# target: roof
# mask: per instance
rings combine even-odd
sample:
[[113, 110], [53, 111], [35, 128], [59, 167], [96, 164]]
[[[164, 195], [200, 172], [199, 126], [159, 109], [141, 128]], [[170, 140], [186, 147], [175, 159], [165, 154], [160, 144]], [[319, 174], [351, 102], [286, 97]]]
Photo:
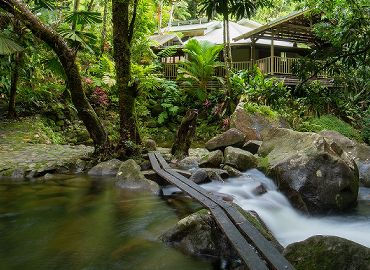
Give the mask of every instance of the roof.
[[[202, 41], [207, 41], [211, 42], [215, 44], [223, 44], [223, 23], [220, 21], [213, 21], [205, 22], [193, 21], [193, 24], [186, 24], [182, 23], [178, 25], [173, 26], [169, 28], [163, 28], [162, 31], [165, 32], [180, 33], [189, 32], [187, 33], [194, 32], [193, 35], [188, 35], [188, 37]], [[251, 44], [251, 39], [234, 41], [234, 39], [246, 33], [253, 31], [262, 26], [257, 22], [249, 20], [242, 20], [243, 25], [239, 23], [229, 22], [230, 30], [231, 45], [236, 45]], [[281, 41], [276, 41], [275, 46], [293, 47], [293, 43], [289, 42]], [[255, 43], [260, 44], [268, 45], [272, 43], [269, 39], [260, 39]], [[202, 30], [202, 34], [198, 34], [197, 30]]]
[[155, 46], [162, 46], [166, 43], [172, 40], [179, 42], [181, 45], [182, 43], [182, 42], [180, 38], [175, 34], [159, 34], [151, 36], [150, 35], [150, 40], [154, 42], [155, 44]]
[[311, 28], [311, 23], [309, 19], [304, 16], [309, 12], [309, 9], [306, 9], [298, 11], [289, 14], [289, 15], [279, 18], [268, 23], [251, 31], [245, 33], [233, 39], [235, 42], [253, 37], [262, 38], [264, 37], [270, 39], [273, 34], [276, 40], [277, 39], [288, 41], [298, 41], [305, 42], [312, 41], [314, 38]]
[[[233, 41], [233, 39], [243, 34], [244, 33], [249, 32], [254, 30], [256, 26], [252, 27], [243, 26], [239, 24], [234, 22], [230, 22], [229, 24], [230, 28], [230, 33], [231, 45], [235, 45], [250, 44], [251, 40], [250, 39], [246, 40]], [[203, 36], [196, 36], [192, 38], [199, 40], [200, 41], [208, 41], [217, 44], [223, 44], [223, 25], [221, 28], [215, 29], [212, 31], [208, 33]], [[275, 42], [276, 47], [277, 46], [281, 46], [292, 47], [293, 45], [292, 43], [280, 41], [281, 42]], [[271, 44], [271, 41], [267, 39], [261, 39], [256, 42], [258, 44]]]
[[185, 24], [178, 22], [178, 25], [174, 24], [170, 27], [163, 28], [162, 31], [167, 32], [182, 32], [182, 33], [186, 32], [190, 32], [198, 30], [202, 30], [206, 32], [208, 32], [218, 28], [222, 28], [222, 23], [218, 21], [212, 21], [206, 22], [198, 21], [192, 20], [194, 21], [188, 21], [192, 23], [186, 24]]

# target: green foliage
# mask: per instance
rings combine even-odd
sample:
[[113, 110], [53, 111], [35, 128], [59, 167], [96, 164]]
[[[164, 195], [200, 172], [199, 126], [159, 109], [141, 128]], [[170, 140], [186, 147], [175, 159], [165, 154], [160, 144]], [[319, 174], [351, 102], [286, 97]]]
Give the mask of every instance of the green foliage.
[[272, 78], [266, 78], [264, 74], [256, 66], [251, 70], [240, 71], [232, 76], [231, 81], [233, 89], [233, 92], [243, 96], [248, 101], [263, 105], [269, 104], [273, 109], [278, 109], [286, 105], [287, 99], [291, 98], [290, 97], [290, 91], [286, 88], [282, 82], [276, 79]]
[[324, 130], [333, 130], [338, 132], [347, 137], [358, 141], [362, 141], [362, 138], [359, 132], [350, 125], [347, 123], [336, 117], [332, 115], [325, 115], [318, 118], [311, 118], [304, 122], [299, 129], [299, 131], [303, 131], [318, 132]]
[[24, 50], [20, 45], [12, 40], [6, 37], [5, 35], [1, 34], [0, 35], [0, 55], [6, 55], [15, 53]]
[[274, 120], [278, 119], [279, 115], [277, 112], [272, 110], [270, 106], [263, 105], [259, 105], [254, 103], [245, 103], [244, 108], [244, 110], [250, 113], [257, 113], [267, 117]]
[[368, 144], [370, 144], [370, 110], [368, 110], [366, 114], [366, 115], [363, 120], [362, 137], [364, 141]]
[[208, 83], [213, 79], [219, 79], [215, 74], [215, 68], [223, 65], [217, 59], [221, 50], [222, 50], [222, 46], [215, 45], [209, 42], [205, 41], [200, 42], [196, 39], [192, 39], [186, 44], [184, 48], [184, 52], [188, 54], [188, 59], [181, 62], [181, 64], [178, 70], [179, 75], [179, 79], [184, 80], [184, 84], [190, 87], [189, 93], [195, 98], [202, 102], [206, 100], [208, 96]]

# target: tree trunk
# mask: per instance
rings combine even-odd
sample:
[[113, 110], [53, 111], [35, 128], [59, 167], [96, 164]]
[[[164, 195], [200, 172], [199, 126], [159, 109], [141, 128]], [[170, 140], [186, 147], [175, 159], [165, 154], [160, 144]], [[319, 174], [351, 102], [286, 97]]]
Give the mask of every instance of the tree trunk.
[[196, 123], [198, 115], [198, 111], [196, 110], [188, 110], [177, 132], [175, 140], [171, 150], [172, 155], [174, 155], [177, 159], [181, 159], [189, 155], [189, 149], [191, 145], [192, 140], [195, 134], [196, 128]]
[[175, 6], [175, 3], [172, 3], [172, 4], [170, 12], [170, 16], [168, 24], [167, 31], [169, 31], [172, 26], [173, 19]]
[[72, 101], [78, 112], [78, 116], [82, 120], [95, 144], [97, 152], [103, 150], [109, 145], [108, 137], [106, 131], [95, 112], [88, 101], [83, 90], [80, 73], [71, 49], [70, 49], [65, 41], [58, 33], [48, 26], [44, 24], [19, 0], [0, 0], [0, 7], [9, 12], [16, 15], [32, 32], [36, 36], [42, 40], [52, 48], [57, 55], [64, 69], [66, 76], [66, 83], [68, 88], [70, 89]]
[[135, 100], [138, 94], [138, 86], [136, 82], [132, 82], [131, 71], [131, 52], [130, 48], [132, 37], [132, 31], [130, 31], [133, 21], [129, 22], [129, 0], [113, 0], [112, 6], [113, 24], [113, 29], [114, 57], [116, 68], [116, 74], [117, 86], [119, 93], [120, 134], [120, 150], [122, 150], [124, 155], [129, 155], [128, 152], [131, 144], [129, 142], [138, 144], [141, 143], [140, 136], [136, 124], [134, 112]]
[[[80, 3], [80, 0], [74, 0], [74, 4], [73, 11], [74, 13], [78, 12]], [[76, 21], [73, 21], [72, 26], [72, 30], [75, 30], [76, 28]]]
[[14, 59], [14, 65], [11, 74], [11, 78], [10, 95], [9, 100], [8, 113], [7, 117], [11, 119], [13, 119], [17, 117], [16, 108], [16, 97], [17, 87], [19, 76], [19, 71], [22, 65], [22, 62], [24, 53], [23, 52], [19, 52], [15, 54]]
[[106, 37], [107, 31], [107, 23], [108, 5], [108, 0], [104, 0], [104, 4], [103, 19], [103, 24], [101, 40], [100, 53], [102, 54], [104, 53], [104, 49]]

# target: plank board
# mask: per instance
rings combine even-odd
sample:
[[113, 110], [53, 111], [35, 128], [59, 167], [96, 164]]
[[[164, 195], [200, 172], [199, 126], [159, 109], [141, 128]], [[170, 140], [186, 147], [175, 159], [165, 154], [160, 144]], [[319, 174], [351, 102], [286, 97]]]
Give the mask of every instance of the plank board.
[[200, 186], [179, 174], [175, 171], [171, 169], [167, 163], [159, 153], [155, 153], [156, 158], [158, 159], [162, 167], [170, 174], [178, 179], [183, 183], [196, 190], [203, 195], [221, 207], [227, 214], [233, 222], [239, 229], [243, 234], [257, 249], [268, 263], [270, 268], [278, 270], [293, 270], [294, 268], [290, 263], [250, 222], [236, 209], [231, 204], [226, 202], [217, 196], [210, 192], [206, 190]]
[[193, 188], [184, 183], [161, 168], [158, 162], [156, 157], [153, 153], [149, 153], [149, 158], [153, 168], [158, 174], [172, 184], [176, 186], [186, 193], [190, 196], [199, 201], [199, 202], [210, 210], [216, 221], [219, 226], [229, 240], [232, 245], [249, 268], [250, 269], [263, 270], [267, 270], [268, 268], [258, 255], [255, 249], [248, 243], [240, 232], [220, 206]]

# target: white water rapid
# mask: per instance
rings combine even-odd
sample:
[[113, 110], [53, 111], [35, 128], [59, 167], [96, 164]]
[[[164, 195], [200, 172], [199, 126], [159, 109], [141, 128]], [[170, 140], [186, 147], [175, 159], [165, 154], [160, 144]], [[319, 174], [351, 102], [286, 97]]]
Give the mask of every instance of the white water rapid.
[[[333, 235], [348, 239], [366, 246], [370, 248], [370, 189], [360, 188], [359, 199], [359, 204], [353, 212], [343, 214], [339, 216], [308, 217], [300, 213], [291, 206], [287, 199], [282, 193], [278, 191], [273, 181], [257, 170], [253, 169], [245, 173], [240, 177], [229, 179], [226, 183], [214, 182], [202, 185], [205, 189], [230, 195], [234, 198], [234, 202], [241, 206], [245, 210], [255, 210], [263, 220], [280, 243], [284, 246], [294, 242], [301, 241], [313, 235]], [[262, 195], [257, 195], [253, 194], [253, 190], [262, 183], [268, 191]]]

